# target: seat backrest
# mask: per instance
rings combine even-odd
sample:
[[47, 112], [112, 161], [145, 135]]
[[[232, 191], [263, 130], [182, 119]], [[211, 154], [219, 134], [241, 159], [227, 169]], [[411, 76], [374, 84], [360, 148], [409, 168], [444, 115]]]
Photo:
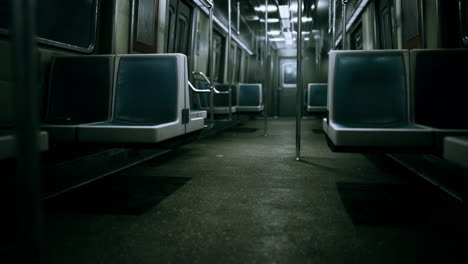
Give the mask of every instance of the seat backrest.
[[239, 90], [238, 97], [238, 105], [241, 106], [258, 106], [262, 105], [262, 84], [249, 84], [243, 83], [245, 84], [239, 84], [238, 88]]
[[308, 86], [308, 104], [309, 106], [320, 107], [326, 107], [327, 105], [327, 84], [325, 83], [309, 83]]
[[373, 51], [331, 51], [330, 56], [329, 85], [329, 104], [330, 118], [336, 123], [353, 127], [389, 127], [407, 124], [409, 122], [408, 105], [408, 52], [400, 50], [377, 50]]
[[74, 124], [98, 122], [108, 120], [111, 116], [112, 82], [114, 66], [114, 55], [100, 55], [98, 56], [78, 56], [56, 57], [53, 59], [48, 87], [46, 109], [44, 119], [45, 123], [56, 124]]
[[[231, 106], [237, 106], [238, 104], [237, 91], [237, 85], [220, 84], [216, 86], [216, 89], [220, 91], [228, 91], [230, 86], [232, 91], [231, 96]], [[214, 105], [218, 107], [228, 107], [229, 103], [228, 96], [227, 94], [216, 94], [214, 98]]]
[[184, 91], [186, 90], [187, 82], [186, 70], [182, 67], [186, 66], [186, 59], [185, 55], [179, 54], [155, 54], [151, 55], [121, 55], [116, 57], [114, 113], [114, 120], [125, 124], [134, 125], [156, 125], [175, 121], [180, 117], [180, 113], [184, 106]]
[[448, 129], [468, 129], [468, 109], [467, 105], [468, 95], [467, 76], [468, 78], [468, 68], [466, 64], [468, 60], [468, 50], [464, 49], [440, 49], [438, 50], [412, 50], [410, 59], [412, 68], [412, 88], [414, 108], [414, 118], [416, 123], [437, 128]]

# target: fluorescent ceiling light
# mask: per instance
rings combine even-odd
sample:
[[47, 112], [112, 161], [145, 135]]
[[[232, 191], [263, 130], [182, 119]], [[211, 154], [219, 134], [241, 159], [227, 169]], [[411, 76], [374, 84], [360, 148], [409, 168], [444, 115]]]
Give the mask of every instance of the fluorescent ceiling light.
[[319, 0], [318, 3], [318, 9], [323, 9], [328, 8], [329, 1], [325, 0]]
[[309, 37], [305, 37], [304, 40], [305, 41], [309, 41], [311, 39]]
[[286, 5], [279, 5], [279, 14], [280, 18], [284, 19], [288, 19], [290, 16], [290, 11], [288, 6]]
[[[268, 18], [268, 23], [278, 23], [280, 20], [277, 18]], [[260, 22], [265, 22], [265, 20], [264, 19], [260, 19]]]
[[[254, 9], [255, 11], [260, 12], [265, 12], [265, 5], [260, 5], [262, 6], [254, 7]], [[267, 10], [269, 12], [273, 12], [277, 11], [277, 9], [276, 5], [268, 5]]]
[[[311, 33], [308, 31], [302, 31], [302, 35], [307, 35]], [[291, 33], [296, 34], [297, 34], [297, 31], [294, 31]]]
[[[302, 17], [302, 21], [303, 23], [308, 22], [310, 22], [314, 20], [310, 17]], [[293, 17], [291, 21], [295, 23], [299, 22], [298, 21], [298, 18], [297, 17]]]
[[[290, 9], [292, 12], [296, 12], [297, 14], [298, 10], [298, 4], [296, 3], [291, 3], [290, 5]], [[302, 3], [302, 12], [304, 9], [304, 3]]]
[[272, 36], [277, 36], [281, 34], [281, 31], [275, 30], [273, 31], [269, 31], [268, 34]]
[[278, 37], [280, 38], [270, 38], [269, 40], [274, 42], [285, 41], [285, 38]]
[[312, 4], [311, 9], [312, 10], [314, 10], [316, 6], [314, 5], [316, 4]]
[[259, 17], [257, 16], [248, 16], [247, 15], [246, 20], [251, 21], [255, 21], [259, 20]]

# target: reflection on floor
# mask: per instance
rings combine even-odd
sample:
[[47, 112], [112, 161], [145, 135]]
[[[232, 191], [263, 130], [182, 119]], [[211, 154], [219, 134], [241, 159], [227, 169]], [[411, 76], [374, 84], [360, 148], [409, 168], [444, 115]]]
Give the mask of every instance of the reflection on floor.
[[[67, 210], [47, 210], [46, 217], [49, 263], [287, 263], [466, 263], [468, 258], [464, 252], [468, 246], [468, 230], [456, 203], [385, 157], [330, 152], [321, 132], [319, 120], [305, 120], [303, 124], [303, 162], [294, 161], [295, 145], [294, 120], [271, 120], [268, 138], [263, 136], [263, 120], [251, 121], [241, 127], [183, 146], [179, 151], [144, 163], [109, 178], [98, 189], [104, 193], [124, 182], [144, 182], [126, 188], [145, 197], [153, 188], [160, 193], [159, 182], [177, 182], [163, 199], [152, 199], [136, 214], [124, 214], [114, 211], [83, 209], [97, 207], [92, 203], [104, 203], [98, 191], [91, 192], [90, 197], [72, 200], [75, 210], [65, 206]], [[128, 190], [124, 196], [116, 195], [116, 201], [128, 199]]]

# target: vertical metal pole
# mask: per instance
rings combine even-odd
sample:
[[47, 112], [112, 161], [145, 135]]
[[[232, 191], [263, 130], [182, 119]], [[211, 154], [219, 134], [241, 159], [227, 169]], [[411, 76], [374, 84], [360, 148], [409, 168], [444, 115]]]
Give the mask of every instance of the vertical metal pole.
[[118, 17], [119, 2], [120, 1], [116, 0], [113, 2], [115, 3], [114, 8], [114, 15], [112, 29], [112, 44], [111, 48], [112, 50], [111, 53], [117, 55], [117, 26], [118, 20], [117, 22], [119, 15]]
[[269, 66], [267, 65], [268, 53], [268, 0], [265, 0], [265, 35], [264, 56], [264, 60], [265, 78], [263, 88], [263, 103], [264, 107], [263, 111], [264, 121], [264, 136], [268, 136], [268, 121], [267, 96], [267, 92], [268, 76], [268, 72]]
[[297, 112], [296, 121], [296, 160], [300, 161], [301, 141], [301, 128], [302, 114], [303, 100], [302, 77], [302, 0], [298, 0], [298, 24], [297, 31], [298, 29], [297, 36], [297, 83], [296, 106], [296, 114]]
[[346, 7], [348, 0], [342, 0], [342, 49], [345, 50], [347, 49], [346, 42]]
[[240, 18], [241, 14], [240, 9], [240, 1], [238, 0], [237, 3], [237, 34], [240, 34]]
[[420, 10], [421, 8], [420, 14], [421, 32], [421, 46], [424, 50], [427, 47], [426, 42], [427, 42], [426, 35], [425, 17], [425, 8], [424, 1], [422, 0], [420, 0]]
[[[214, 4], [214, 0], [211, 0], [211, 8], [209, 8], [209, 31], [208, 52], [208, 60], [209, 70], [208, 68], [210, 78], [213, 83], [214, 77], [214, 68], [215, 64], [213, 58], [214, 58], [213, 54], [215, 53], [213, 45], [213, 16]], [[210, 87], [211, 92], [210, 93], [210, 116], [211, 126], [214, 126], [214, 90]]]
[[134, 33], [135, 19], [135, 12], [136, 14], [135, 7], [135, 2], [137, 1], [133, 0], [131, 2], [131, 9], [130, 26], [129, 33], [130, 31], [130, 36], [128, 39], [128, 54], [131, 54], [133, 51], [133, 42], [135, 31]]
[[230, 59], [234, 54], [231, 54], [231, 50], [232, 32], [232, 6], [231, 0], [228, 0], [228, 53], [227, 51], [228, 58], [228, 62], [227, 66], [228, 72], [228, 77], [229, 77], [229, 72], [231, 72], [231, 77], [232, 78], [228, 78], [228, 86], [229, 96], [228, 95], [229, 103], [228, 101], [229, 109], [229, 121], [232, 121], [232, 113], [231, 96], [232, 92], [231, 87], [233, 81], [234, 75], [234, 69], [231, 64], [234, 62], [234, 56], [231, 62]]
[[40, 187], [38, 141], [39, 122], [38, 81], [38, 64], [35, 31], [35, 0], [16, 0], [12, 2], [12, 29], [11, 33], [13, 40], [13, 68], [15, 85], [14, 94], [14, 105], [17, 153], [17, 171], [15, 187], [16, 191], [16, 241], [17, 249], [15, 258], [17, 263], [43, 263], [43, 235]]
[[332, 0], [329, 2], [333, 2], [333, 10], [332, 31], [332, 50], [334, 50], [336, 46], [336, 0]]

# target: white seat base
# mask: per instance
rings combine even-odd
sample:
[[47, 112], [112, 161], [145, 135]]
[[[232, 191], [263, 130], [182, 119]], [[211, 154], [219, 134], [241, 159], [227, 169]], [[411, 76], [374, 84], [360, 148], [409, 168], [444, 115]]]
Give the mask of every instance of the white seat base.
[[101, 125], [98, 123], [83, 125], [78, 126], [78, 141], [83, 142], [97, 142], [120, 143], [156, 143], [171, 138], [179, 136], [185, 133], [185, 125], [180, 124], [178, 121], [154, 126], [134, 126], [112, 125]]
[[444, 158], [461, 166], [468, 168], [468, 136], [462, 137], [444, 137], [443, 156]]
[[[5, 159], [12, 158], [16, 157], [17, 153], [16, 136], [14, 132], [15, 131], [2, 131], [5, 132], [0, 134], [0, 160]], [[38, 135], [38, 145], [39, 151], [44, 152], [42, 151], [47, 151], [49, 146], [48, 133], [44, 131], [40, 131]]]
[[321, 107], [323, 106], [312, 106], [308, 105], [307, 107], [307, 111], [310, 112], [325, 112], [327, 111], [327, 107], [325, 106]]
[[[217, 114], [229, 114], [229, 107], [214, 107], [214, 113]], [[231, 113], [233, 113], [237, 112], [237, 108], [236, 106], [232, 106], [231, 109]], [[203, 108], [203, 110], [205, 110], [209, 112], [212, 109], [208, 108]]]
[[260, 112], [264, 110], [264, 106], [262, 105], [258, 106], [236, 106], [237, 113], [238, 112]]
[[331, 121], [327, 123], [324, 118], [323, 126], [323, 130], [334, 145], [338, 147], [389, 148], [428, 148], [432, 146], [433, 141], [432, 130], [426, 128], [421, 126], [414, 125], [414, 128], [354, 128], [344, 127], [336, 124]]

